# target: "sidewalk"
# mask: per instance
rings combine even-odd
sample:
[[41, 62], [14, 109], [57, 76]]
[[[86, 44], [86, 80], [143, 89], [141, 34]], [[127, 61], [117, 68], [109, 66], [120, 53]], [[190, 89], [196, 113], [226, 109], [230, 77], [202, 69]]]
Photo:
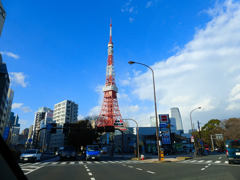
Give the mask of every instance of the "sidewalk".
[[[160, 162], [173, 162], [181, 161], [187, 159], [191, 159], [192, 157], [192, 155], [188, 154], [179, 154], [177, 155], [170, 155], [164, 156], [164, 160]], [[142, 161], [147, 162], [159, 162], [158, 160], [158, 156], [157, 155], [153, 155], [147, 154], [145, 155], [144, 156], [144, 160], [140, 160]], [[132, 154], [125, 154], [121, 155], [117, 154], [118, 155], [114, 154], [114, 157], [121, 158], [131, 158], [133, 160], [137, 160], [136, 156]]]

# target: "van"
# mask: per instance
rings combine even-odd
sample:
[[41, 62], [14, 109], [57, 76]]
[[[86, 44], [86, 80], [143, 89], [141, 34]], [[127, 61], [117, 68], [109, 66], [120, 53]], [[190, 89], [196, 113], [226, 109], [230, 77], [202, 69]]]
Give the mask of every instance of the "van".
[[227, 140], [226, 143], [226, 154], [229, 164], [231, 164], [238, 161], [239, 163], [240, 161], [240, 140]]

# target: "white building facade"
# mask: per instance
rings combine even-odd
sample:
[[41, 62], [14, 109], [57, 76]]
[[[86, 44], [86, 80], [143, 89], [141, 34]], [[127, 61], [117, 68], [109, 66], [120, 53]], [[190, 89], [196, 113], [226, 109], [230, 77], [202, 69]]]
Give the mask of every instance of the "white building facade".
[[178, 134], [183, 133], [183, 125], [181, 115], [179, 109], [180, 108], [174, 107], [170, 109], [170, 118], [172, 127], [171, 128], [172, 132], [178, 133], [180, 133]]
[[[66, 123], [73, 123], [77, 122], [78, 112], [78, 105], [74, 102], [69, 100], [65, 100], [63, 101], [58, 103], [54, 105], [53, 121], [57, 123], [57, 127], [60, 128]], [[59, 147], [63, 147], [64, 145], [64, 137], [63, 130], [61, 129], [57, 129], [56, 134], [52, 134], [51, 137], [50, 149], [54, 151], [58, 149]]]

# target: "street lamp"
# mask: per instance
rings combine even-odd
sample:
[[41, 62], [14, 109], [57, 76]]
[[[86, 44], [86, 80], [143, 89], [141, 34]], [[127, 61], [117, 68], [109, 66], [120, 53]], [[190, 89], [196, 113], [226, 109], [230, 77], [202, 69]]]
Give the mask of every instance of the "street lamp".
[[125, 120], [130, 120], [136, 123], [137, 131], [137, 152], [138, 160], [140, 160], [139, 146], [139, 127], [137, 121], [133, 119], [122, 119]]
[[157, 109], [156, 98], [155, 87], [154, 72], [152, 68], [145, 64], [137, 62], [131, 61], [127, 62], [130, 64], [139, 64], [144, 66], [151, 70], [152, 73], [153, 83], [154, 99], [155, 110], [156, 126], [156, 136], [157, 144], [158, 154], [158, 158], [159, 162], [161, 160], [160, 153], [160, 144], [159, 133], [158, 122]]
[[194, 141], [194, 149], [195, 149], [194, 153], [194, 157], [196, 157], [197, 153], [196, 155], [197, 152], [195, 151], [197, 151], [195, 139], [193, 132], [193, 128], [192, 117], [192, 111], [193, 113], [196, 109], [197, 110], [202, 108], [200, 106], [190, 111], [190, 119], [191, 123], [192, 133]]

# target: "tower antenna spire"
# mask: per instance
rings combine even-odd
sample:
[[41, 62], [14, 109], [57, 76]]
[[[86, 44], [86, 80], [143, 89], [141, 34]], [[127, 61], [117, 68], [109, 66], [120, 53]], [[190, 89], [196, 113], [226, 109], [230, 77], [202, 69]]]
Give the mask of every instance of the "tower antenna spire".
[[110, 17], [110, 38], [109, 43], [113, 44], [112, 43], [112, 19]]

